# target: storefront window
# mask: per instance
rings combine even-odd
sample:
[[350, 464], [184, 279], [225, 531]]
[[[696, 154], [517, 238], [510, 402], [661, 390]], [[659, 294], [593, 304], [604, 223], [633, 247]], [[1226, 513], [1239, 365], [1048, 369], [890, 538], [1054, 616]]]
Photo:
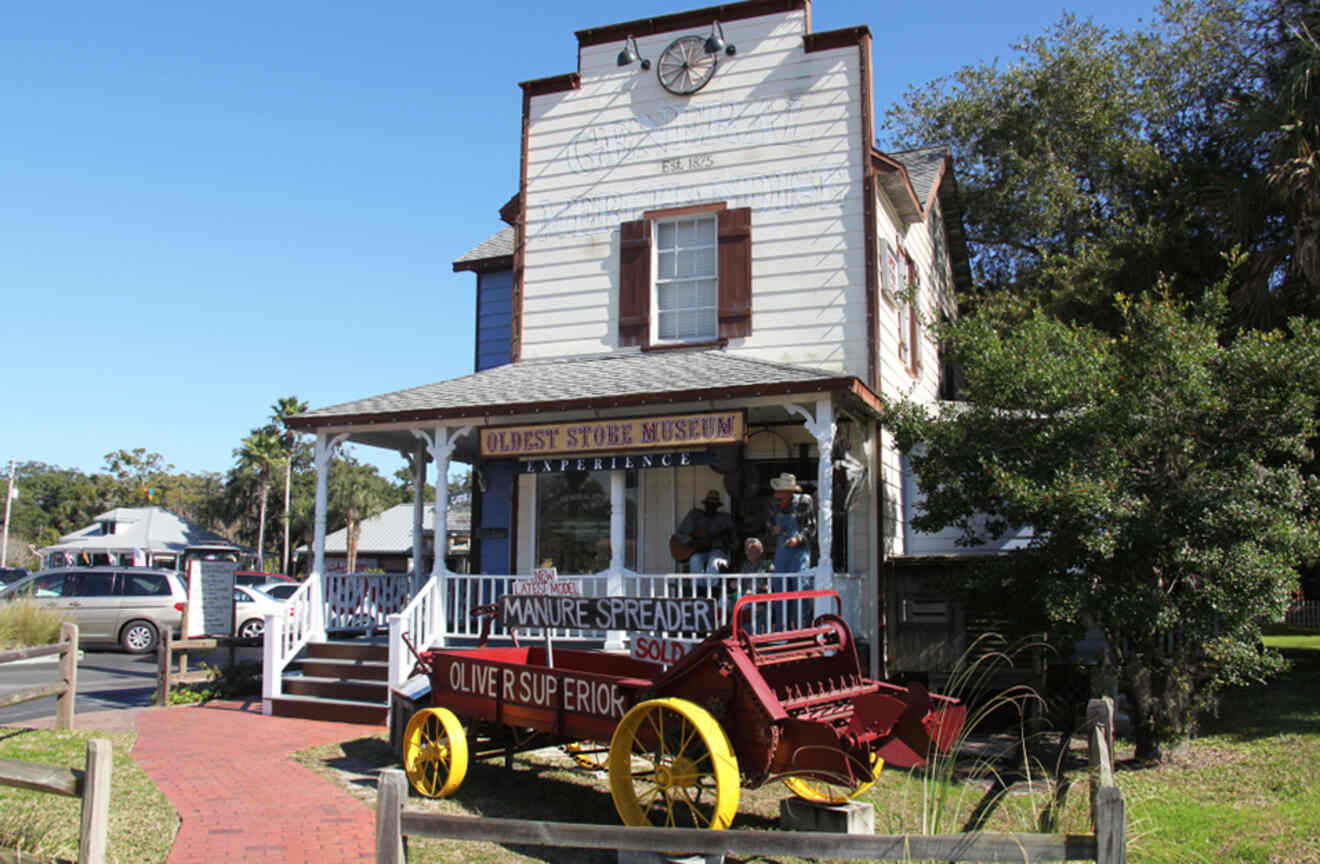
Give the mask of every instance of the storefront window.
[[[608, 568], [610, 563], [610, 471], [541, 474], [537, 477], [536, 566], [554, 566], [562, 574], [580, 574], [597, 572]], [[636, 504], [637, 472], [629, 471], [625, 501], [625, 567], [636, 569]]]

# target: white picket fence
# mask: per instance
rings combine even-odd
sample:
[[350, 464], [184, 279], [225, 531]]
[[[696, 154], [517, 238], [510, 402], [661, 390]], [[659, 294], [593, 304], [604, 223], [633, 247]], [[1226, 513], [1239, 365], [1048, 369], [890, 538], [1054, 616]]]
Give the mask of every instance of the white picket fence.
[[1320, 601], [1308, 601], [1295, 604], [1288, 612], [1285, 617], [1285, 623], [1293, 627], [1311, 630], [1320, 630]]

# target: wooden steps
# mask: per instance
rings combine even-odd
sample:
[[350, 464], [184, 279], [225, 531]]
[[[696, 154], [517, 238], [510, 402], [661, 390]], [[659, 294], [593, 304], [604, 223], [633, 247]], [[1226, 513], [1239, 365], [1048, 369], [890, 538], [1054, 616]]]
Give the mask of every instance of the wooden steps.
[[371, 725], [384, 725], [388, 711], [388, 649], [385, 645], [364, 641], [343, 640], [307, 644], [305, 655], [284, 674], [281, 687], [282, 695], [272, 700], [272, 714], [282, 716]]

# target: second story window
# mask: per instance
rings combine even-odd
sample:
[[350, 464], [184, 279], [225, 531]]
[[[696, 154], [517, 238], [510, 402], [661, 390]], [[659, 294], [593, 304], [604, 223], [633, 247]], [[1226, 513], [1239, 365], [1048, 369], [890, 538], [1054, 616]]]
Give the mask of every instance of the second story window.
[[752, 278], [751, 213], [749, 208], [728, 209], [722, 202], [646, 212], [640, 220], [621, 223], [619, 236], [618, 309], [618, 346], [647, 348], [743, 338], [751, 335]]
[[656, 259], [654, 305], [654, 341], [702, 341], [716, 339], [718, 317], [716, 216], [712, 215], [694, 218], [659, 221], [655, 223], [655, 253]]

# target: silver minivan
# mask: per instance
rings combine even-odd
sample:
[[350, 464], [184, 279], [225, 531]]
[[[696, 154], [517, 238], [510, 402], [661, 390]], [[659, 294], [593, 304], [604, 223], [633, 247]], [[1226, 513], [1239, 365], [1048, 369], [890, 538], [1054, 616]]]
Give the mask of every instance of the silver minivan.
[[28, 594], [42, 604], [57, 610], [79, 626], [79, 641], [118, 643], [126, 652], [139, 653], [153, 651], [165, 629], [175, 634], [180, 630], [187, 594], [181, 578], [176, 571], [140, 568], [81, 567], [44, 570], [1, 591], [0, 600]]

